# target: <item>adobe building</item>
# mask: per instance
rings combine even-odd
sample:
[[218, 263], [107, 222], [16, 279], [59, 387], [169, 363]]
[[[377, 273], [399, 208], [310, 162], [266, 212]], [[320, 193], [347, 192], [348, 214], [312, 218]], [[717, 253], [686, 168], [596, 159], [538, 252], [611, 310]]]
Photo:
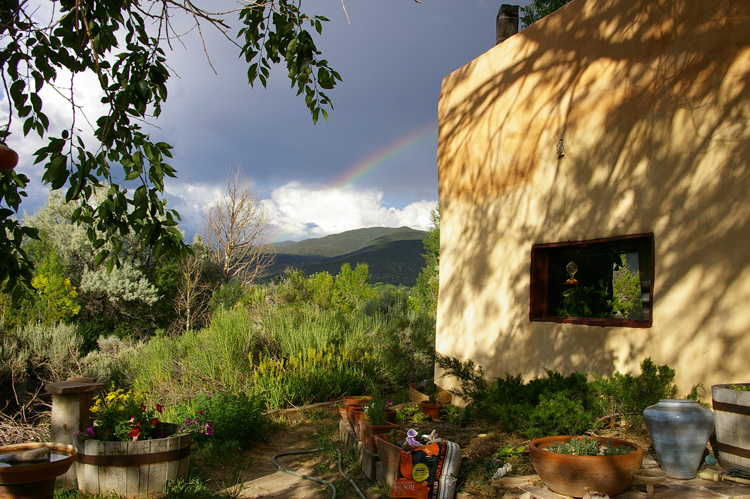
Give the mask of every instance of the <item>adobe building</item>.
[[[436, 348], [439, 353], [481, 364], [489, 378], [521, 373], [525, 379], [544, 375], [544, 369], [605, 375], [617, 372], [640, 373], [639, 364], [646, 357], [676, 369], [680, 397], [702, 382], [709, 400], [711, 384], [750, 381], [750, 3], [746, 0], [576, 0], [513, 36], [444, 78], [439, 104], [438, 176], [441, 213], [441, 259]], [[457, 380], [445, 377], [439, 383], [450, 388]]]

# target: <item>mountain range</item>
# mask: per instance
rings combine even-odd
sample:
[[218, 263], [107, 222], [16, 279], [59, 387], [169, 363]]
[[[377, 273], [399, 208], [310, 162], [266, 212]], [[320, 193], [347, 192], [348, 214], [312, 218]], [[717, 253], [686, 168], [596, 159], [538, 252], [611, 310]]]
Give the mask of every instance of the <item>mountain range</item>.
[[409, 286], [413, 286], [425, 263], [423, 255], [425, 251], [422, 242], [427, 232], [404, 227], [396, 228], [372, 227], [348, 231], [338, 234], [296, 242], [288, 241], [273, 244], [277, 253], [275, 263], [267, 269], [262, 280], [267, 281], [281, 274], [288, 268], [302, 269], [308, 275], [325, 271], [333, 275], [338, 274], [342, 265], [348, 262], [353, 269], [359, 263], [368, 264], [372, 283], [380, 283]]

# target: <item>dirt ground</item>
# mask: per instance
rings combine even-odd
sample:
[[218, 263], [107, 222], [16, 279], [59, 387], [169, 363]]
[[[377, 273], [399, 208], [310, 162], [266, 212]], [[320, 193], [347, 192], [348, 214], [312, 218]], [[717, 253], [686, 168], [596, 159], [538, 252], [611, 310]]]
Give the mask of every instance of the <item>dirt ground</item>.
[[[324, 498], [333, 496], [329, 486], [295, 476], [278, 469], [271, 459], [280, 454], [307, 451], [322, 447], [331, 442], [339, 448], [338, 423], [338, 412], [324, 415], [291, 423], [285, 429], [273, 431], [267, 441], [241, 453], [234, 459], [217, 467], [199, 463], [204, 472], [208, 472], [216, 489], [230, 489], [244, 499], [269, 498]], [[329, 446], [328, 450], [296, 455], [278, 456], [275, 461], [283, 467], [304, 475], [332, 482], [337, 490], [337, 497], [343, 499], [359, 498], [345, 478], [340, 477], [337, 454]], [[384, 497], [365, 476], [350, 456], [342, 455], [342, 467], [345, 474], [354, 481], [367, 499]]]
[[[337, 498], [354, 499], [359, 497], [347, 481], [340, 476], [335, 451], [331, 450], [330, 442], [343, 451], [338, 432], [339, 415], [336, 410], [330, 411], [323, 408], [307, 413], [299, 420], [290, 422], [286, 428], [272, 432], [267, 441], [218, 466], [211, 467], [199, 462], [201, 468], [209, 473], [217, 489], [232, 489], [241, 498], [327, 498], [332, 496], [331, 489], [324, 485], [283, 472], [272, 463], [272, 458], [281, 453], [309, 450], [325, 446], [329, 450], [295, 456], [278, 457], [277, 462], [282, 466], [300, 473], [333, 482], [337, 489]], [[491, 456], [501, 448], [527, 447], [529, 442], [480, 425], [456, 426], [443, 421], [402, 425], [406, 428], [415, 428], [421, 433], [430, 433], [434, 428], [439, 435], [458, 443], [461, 448], [462, 464], [459, 479], [460, 490], [475, 491], [489, 483], [489, 477], [507, 461], [512, 465], [511, 475], [526, 475], [534, 473], [526, 451], [508, 458], [493, 460]], [[388, 498], [388, 488], [369, 482], [352, 456], [343, 455], [343, 470], [357, 485], [367, 499]], [[612, 430], [599, 433], [600, 435], [632, 441], [647, 449], [652, 445], [645, 430]]]

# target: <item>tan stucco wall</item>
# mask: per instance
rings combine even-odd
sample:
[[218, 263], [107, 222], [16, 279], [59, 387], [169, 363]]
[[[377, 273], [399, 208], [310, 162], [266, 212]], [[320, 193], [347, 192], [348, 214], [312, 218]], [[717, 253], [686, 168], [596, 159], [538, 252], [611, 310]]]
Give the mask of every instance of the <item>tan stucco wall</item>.
[[[639, 361], [648, 356], [675, 369], [681, 395], [701, 381], [710, 395], [710, 384], [750, 380], [750, 52], [750, 2], [743, 0], [701, 2], [694, 0], [576, 0], [445, 77], [440, 100], [438, 161], [441, 210], [441, 251], [437, 338], [437, 352], [479, 363], [489, 377], [521, 373], [527, 378], [543, 374], [545, 368], [608, 375], [615, 371], [639, 372]], [[572, 325], [529, 321], [530, 252], [532, 244], [598, 238], [647, 232], [655, 233], [655, 268], [653, 326], [645, 329]], [[555, 144], [563, 136], [567, 155], [558, 160]], [[447, 378], [440, 382], [449, 387], [454, 380]]]

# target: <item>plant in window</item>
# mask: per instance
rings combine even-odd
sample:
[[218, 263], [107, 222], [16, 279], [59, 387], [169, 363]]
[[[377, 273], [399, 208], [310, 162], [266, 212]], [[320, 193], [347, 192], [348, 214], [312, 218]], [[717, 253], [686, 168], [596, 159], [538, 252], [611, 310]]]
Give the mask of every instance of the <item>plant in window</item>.
[[566, 285], [566, 289], [562, 292], [561, 300], [556, 312], [558, 316], [573, 317], [607, 317], [611, 315], [613, 311], [613, 301], [609, 299], [609, 291], [604, 281], [600, 279], [597, 285], [587, 286], [574, 282]]

